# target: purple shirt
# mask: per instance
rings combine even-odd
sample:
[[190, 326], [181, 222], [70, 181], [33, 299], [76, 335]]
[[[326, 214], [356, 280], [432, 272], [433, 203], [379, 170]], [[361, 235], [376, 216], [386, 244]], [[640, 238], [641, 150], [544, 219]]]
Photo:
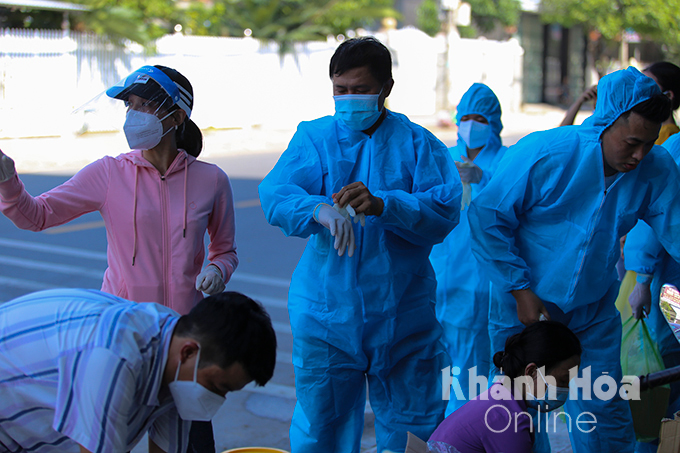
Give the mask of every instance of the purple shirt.
[[526, 404], [523, 399], [515, 400], [510, 392], [502, 385], [496, 382], [490, 389], [464, 405], [447, 417], [437, 428], [428, 440], [444, 442], [454, 447], [462, 453], [490, 452], [517, 453], [528, 453], [532, 451], [533, 439], [533, 434], [530, 430], [531, 424], [530, 416], [526, 411]]

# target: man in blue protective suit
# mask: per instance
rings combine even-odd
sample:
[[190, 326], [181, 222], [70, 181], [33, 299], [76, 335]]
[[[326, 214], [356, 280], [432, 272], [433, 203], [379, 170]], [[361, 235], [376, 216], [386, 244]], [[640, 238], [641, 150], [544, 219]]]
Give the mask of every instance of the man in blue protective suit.
[[[670, 114], [670, 101], [663, 95], [654, 81], [633, 68], [606, 75], [598, 84], [598, 100], [595, 113], [579, 126], [569, 126], [530, 134], [508, 149], [501, 165], [488, 185], [472, 202], [468, 216], [471, 230], [473, 252], [487, 270], [501, 298], [492, 297], [489, 322], [493, 350], [501, 350], [508, 335], [544, 317], [562, 322], [577, 334], [583, 346], [581, 375], [589, 368], [591, 378], [580, 381], [579, 398], [567, 400], [566, 409], [574, 420], [582, 414], [595, 423], [582, 430], [572, 426], [570, 436], [574, 452], [633, 452], [635, 440], [629, 403], [622, 399], [618, 391], [610, 398], [599, 398], [592, 383], [604, 373], [620, 384], [621, 319], [615, 307], [619, 284], [615, 267], [620, 254], [619, 238], [627, 233], [640, 218], [650, 225], [671, 255], [680, 259], [680, 171], [666, 150], [654, 145], [662, 122]], [[511, 293], [517, 303], [501, 303], [507, 293]], [[585, 398], [584, 388], [590, 391], [590, 400]]]
[[[443, 328], [443, 338], [460, 391], [452, 389], [446, 411], [447, 416], [471, 399], [469, 391], [469, 372], [485, 377], [489, 374], [491, 353], [488, 331], [489, 279], [472, 254], [470, 246], [470, 232], [465, 205], [487, 184], [506, 148], [502, 144], [500, 133], [503, 127], [501, 120], [501, 106], [494, 92], [485, 84], [475, 83], [464, 94], [457, 108], [456, 120], [458, 127], [458, 140], [456, 145], [449, 150], [458, 169], [463, 186], [463, 202], [460, 222], [442, 243], [433, 247], [430, 257], [437, 279], [436, 316]], [[471, 398], [487, 389], [477, 387]]]
[[408, 431], [427, 439], [444, 417], [445, 404], [441, 395], [441, 369], [448, 365], [434, 311], [436, 278], [428, 258], [433, 245], [442, 241], [458, 222], [462, 190], [458, 175], [444, 144], [405, 117], [384, 108], [384, 103], [393, 86], [391, 55], [385, 46], [371, 36], [343, 41], [329, 62], [336, 114], [300, 124], [285, 153], [259, 186], [261, 203], [267, 220], [288, 235], [311, 237], [291, 280], [288, 305], [294, 341], [293, 350], [297, 400], [290, 431], [292, 453], [358, 453], [364, 424], [367, 380], [373, 412], [378, 450], [404, 451]]
[[[625, 269], [636, 272], [636, 284], [629, 298], [633, 314], [638, 319], [648, 315], [647, 323], [653, 339], [657, 343], [666, 368], [670, 368], [680, 365], [680, 345], [659, 307], [659, 303], [661, 288], [664, 284], [668, 283], [680, 288], [680, 264], [663, 247], [651, 227], [641, 220], [628, 234], [624, 247]], [[680, 383], [671, 383], [671, 391], [667, 413], [667, 417], [672, 418], [674, 413], [680, 410]], [[675, 133], [661, 145], [670, 153], [676, 163], [680, 164], [680, 134]], [[648, 444], [638, 444], [636, 451], [656, 451], [656, 445]]]

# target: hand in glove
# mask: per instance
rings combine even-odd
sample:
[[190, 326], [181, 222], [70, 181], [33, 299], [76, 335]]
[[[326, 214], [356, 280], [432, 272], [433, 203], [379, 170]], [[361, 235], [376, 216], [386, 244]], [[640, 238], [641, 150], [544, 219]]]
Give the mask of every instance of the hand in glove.
[[320, 206], [315, 218], [316, 221], [325, 227], [330, 230], [331, 235], [335, 237], [334, 247], [338, 252], [338, 256], [342, 256], [347, 248], [349, 258], [352, 257], [355, 249], [355, 240], [352, 226], [352, 222], [334, 209], [330, 205], [323, 203]]
[[357, 214], [353, 207], [348, 204], [345, 208], [341, 208], [339, 204], [334, 203], [333, 208], [344, 217], [349, 220], [353, 220], [354, 223], [360, 223], [362, 227], [365, 227], [365, 214], [361, 213]]
[[465, 156], [461, 156], [464, 162], [454, 161], [455, 164], [458, 170], [460, 176], [461, 182], [466, 183], [472, 184], [476, 184], [480, 182], [482, 178], [483, 172], [481, 168], [474, 164], [472, 160]]
[[0, 150], [0, 183], [7, 181], [13, 177], [15, 173], [15, 168], [14, 161], [6, 155]]
[[639, 319], [650, 313], [651, 307], [651, 297], [650, 284], [649, 282], [645, 283], [637, 282], [629, 297], [629, 303], [631, 307], [633, 315], [636, 319]]
[[206, 267], [197, 277], [196, 282], [196, 289], [210, 295], [218, 294], [224, 291], [225, 287], [224, 280], [219, 269], [216, 266], [211, 264]]

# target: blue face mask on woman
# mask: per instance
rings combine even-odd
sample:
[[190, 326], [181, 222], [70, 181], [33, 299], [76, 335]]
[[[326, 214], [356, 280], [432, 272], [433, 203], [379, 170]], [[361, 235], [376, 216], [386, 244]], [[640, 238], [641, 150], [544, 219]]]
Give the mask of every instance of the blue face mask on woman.
[[341, 120], [351, 129], [355, 131], [361, 131], [371, 128], [379, 118], [382, 112], [379, 108], [379, 98], [382, 91], [378, 94], [350, 94], [333, 96], [335, 103], [335, 116]]
[[458, 133], [469, 149], [481, 148], [487, 144], [491, 133], [491, 128], [489, 124], [484, 124], [473, 120], [461, 121], [458, 129]]
[[[539, 369], [536, 370], [546, 386], [543, 398], [537, 398], [527, 390], [527, 395], [532, 399], [527, 399], [527, 406], [531, 408], [537, 409], [540, 407], [542, 411], [548, 412], [559, 408], [565, 404], [568, 398], [569, 392], [569, 387], [559, 387], [548, 384], [542, 373], [541, 373]], [[553, 393], [555, 395], [555, 399], [549, 399]]]

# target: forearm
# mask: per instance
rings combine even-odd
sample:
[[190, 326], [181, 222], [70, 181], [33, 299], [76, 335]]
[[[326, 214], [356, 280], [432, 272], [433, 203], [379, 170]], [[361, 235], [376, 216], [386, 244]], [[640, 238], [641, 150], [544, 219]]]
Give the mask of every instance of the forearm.
[[664, 249], [651, 228], [646, 223], [639, 221], [637, 225], [628, 233], [624, 247], [625, 269], [644, 274], [653, 274], [655, 270]]
[[39, 231], [66, 223], [86, 213], [100, 209], [106, 198], [108, 189], [108, 173], [97, 161], [79, 172], [66, 182], [36, 197], [31, 196], [26, 190], [23, 183], [16, 175], [8, 181], [0, 184], [0, 210], [19, 228], [34, 231]]
[[8, 180], [0, 184], [0, 209], [6, 217], [12, 221], [18, 228], [34, 231], [39, 231], [43, 229], [44, 221], [36, 202], [26, 191], [23, 183], [16, 174]]
[[436, 192], [432, 192], [412, 194], [397, 190], [391, 191], [376, 191], [376, 195], [384, 201], [384, 208], [381, 215], [372, 219], [375, 223], [385, 229], [393, 232], [409, 242], [419, 245], [430, 246], [442, 242], [458, 223], [460, 216], [460, 204], [462, 188], [459, 183], [455, 196], [445, 196]]
[[490, 278], [499, 291], [508, 292], [529, 288], [531, 281], [531, 273], [527, 264], [520, 256], [514, 240], [515, 231], [509, 220], [501, 223], [501, 216], [497, 216], [494, 211], [478, 206], [474, 201], [469, 208], [468, 221], [470, 226], [471, 244], [472, 253], [488, 272]]
[[573, 103], [568, 109], [566, 113], [564, 118], [560, 124], [559, 127], [565, 126], [574, 125], [575, 118], [579, 111], [582, 105], [582, 101], [580, 99]]
[[322, 231], [323, 227], [314, 220], [313, 212], [320, 203], [333, 204], [332, 199], [328, 196], [304, 194], [281, 187], [266, 187], [260, 186], [260, 198], [266, 220], [272, 225], [280, 228], [286, 236], [306, 237]]
[[235, 248], [223, 253], [216, 255], [211, 258], [212, 252], [209, 252], [209, 258], [210, 264], [216, 267], [222, 275], [224, 283], [228, 283], [232, 275], [236, 269], [239, 263]]

